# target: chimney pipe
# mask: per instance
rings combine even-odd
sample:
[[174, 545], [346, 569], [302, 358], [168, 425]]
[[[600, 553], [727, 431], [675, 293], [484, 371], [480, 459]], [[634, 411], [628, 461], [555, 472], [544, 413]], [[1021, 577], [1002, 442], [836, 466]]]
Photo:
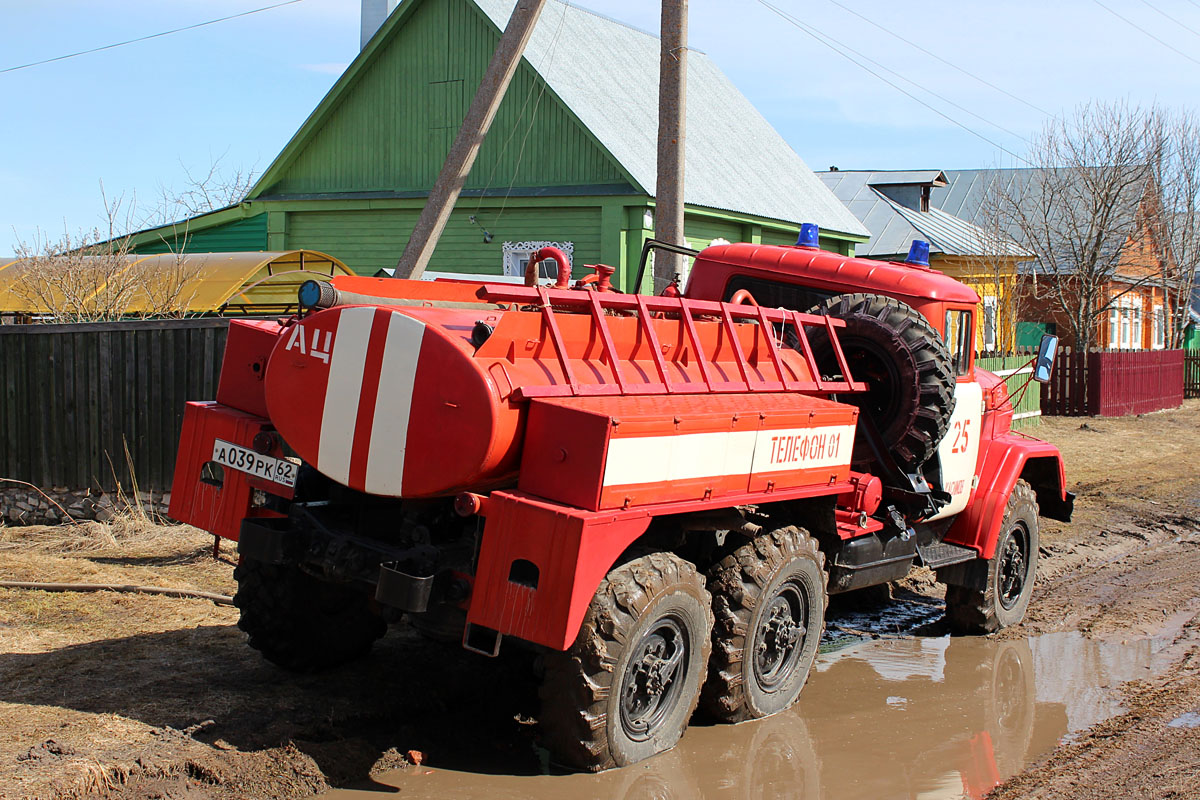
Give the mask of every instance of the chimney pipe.
[[361, 0], [360, 51], [364, 48], [394, 9], [399, 4], [400, 0]]

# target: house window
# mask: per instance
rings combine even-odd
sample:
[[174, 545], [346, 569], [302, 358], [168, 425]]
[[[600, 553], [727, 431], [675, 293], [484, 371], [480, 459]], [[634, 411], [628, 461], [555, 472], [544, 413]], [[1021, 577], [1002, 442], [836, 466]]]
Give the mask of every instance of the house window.
[[972, 311], [947, 311], [945, 317], [945, 329], [944, 340], [951, 352], [956, 375], [966, 375], [970, 367], [970, 361], [973, 348], [973, 328]]
[[983, 347], [984, 351], [994, 351], [997, 347], [998, 305], [998, 298], [994, 296], [985, 296], [982, 301], [983, 309], [982, 327]]
[[1109, 314], [1109, 347], [1123, 349], [1142, 349], [1143, 315], [1141, 295], [1127, 294], [1113, 299]]
[[[503, 269], [503, 274], [510, 276], [523, 276], [531, 258], [539, 249], [549, 246], [556, 247], [563, 251], [569, 260], [573, 262], [574, 242], [534, 241], [523, 241], [519, 242], [506, 242], [502, 243]], [[553, 259], [548, 259], [541, 262], [538, 266], [539, 278], [556, 278], [558, 266]]]
[[1153, 308], [1153, 318], [1152, 347], [1155, 349], [1161, 349], [1165, 348], [1165, 333], [1166, 321], [1163, 306], [1156, 304]]

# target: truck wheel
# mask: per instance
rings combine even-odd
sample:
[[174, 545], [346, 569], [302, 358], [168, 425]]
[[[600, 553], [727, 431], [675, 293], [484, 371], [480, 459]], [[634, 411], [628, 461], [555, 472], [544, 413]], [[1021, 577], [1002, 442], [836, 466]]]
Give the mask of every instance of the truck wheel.
[[986, 561], [981, 559], [968, 563], [959, 580], [947, 586], [946, 599], [946, 617], [953, 632], [963, 634], [991, 633], [1019, 623], [1023, 619], [1031, 597], [1036, 571], [1039, 546], [1038, 519], [1035, 493], [1027, 482], [1018, 480], [1007, 503], [994, 557]]
[[274, 664], [293, 672], [312, 672], [331, 667], [365, 655], [373, 643], [386, 632], [386, 623], [368, 608], [369, 592], [356, 586], [321, 581], [291, 565], [275, 565], [245, 558], [235, 570], [234, 576], [239, 585], [233, 602], [241, 611], [238, 627], [249, 635], [249, 645]]
[[800, 694], [816, 656], [823, 631], [827, 601], [824, 558], [815, 541], [804, 529], [789, 525], [758, 536], [718, 562], [709, 572], [715, 619], [709, 674], [702, 696], [703, 709], [728, 723], [769, 716], [789, 708]]
[[[917, 310], [893, 298], [860, 293], [836, 296], [811, 309], [809, 313], [836, 316], [847, 323], [837, 334], [854, 380], [866, 382], [869, 391], [838, 398], [868, 414], [879, 429], [883, 441], [899, 465], [912, 472], [932, 456], [947, 429], [954, 406], [955, 375], [950, 354], [940, 335]], [[811, 328], [806, 330], [822, 373], [840, 374], [827, 334]], [[856, 437], [853, 460], [860, 464], [873, 460], [865, 441]]]
[[565, 652], [547, 654], [542, 692], [541, 734], [554, 762], [593, 772], [633, 764], [676, 745], [695, 710], [709, 657], [712, 620], [709, 595], [694, 565], [673, 554], [655, 552], [614, 568], [597, 589], [574, 645]]

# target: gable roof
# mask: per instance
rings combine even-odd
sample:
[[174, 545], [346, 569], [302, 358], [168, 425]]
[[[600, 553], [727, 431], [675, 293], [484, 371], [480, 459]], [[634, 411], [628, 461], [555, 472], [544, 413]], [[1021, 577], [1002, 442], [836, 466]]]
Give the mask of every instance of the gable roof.
[[[945, 172], [947, 185], [932, 189], [930, 201], [931, 205], [965, 220], [973, 221], [979, 217], [988, 194], [988, 188], [994, 181], [999, 181], [1009, 196], [1024, 197], [1024, 192], [1012, 190], [1032, 181], [1037, 171], [1031, 168], [993, 168], [973, 170], [950, 170]], [[1010, 235], [1015, 235], [1020, 231], [1010, 231]]]
[[856, 254], [870, 258], [902, 257], [906, 255], [913, 239], [928, 240], [932, 252], [955, 256], [985, 255], [999, 252], [1014, 257], [1028, 257], [1029, 253], [1010, 240], [996, 242], [995, 237], [968, 221], [938, 208], [931, 202], [929, 211], [922, 211], [903, 205], [876, 188], [880, 186], [917, 185], [935, 187], [947, 185], [946, 173], [939, 170], [905, 171], [850, 171], [840, 170], [818, 173], [819, 177], [871, 232], [871, 240], [856, 247]]
[[[1040, 193], [1029, 189], [1036, 186], [1041, 170], [1034, 168], [990, 168], [975, 170], [951, 170], [946, 172], [947, 186], [940, 188], [934, 188], [931, 193], [931, 205], [965, 219], [973, 220], [982, 217], [991, 186], [997, 184], [1003, 197], [1013, 199], [1035, 218], [1039, 212], [1035, 204], [1040, 202]], [[1022, 272], [1029, 274], [1067, 274], [1075, 270], [1069, 247], [1060, 247], [1051, 256], [1058, 264], [1028, 263], [1022, 265]], [[1007, 224], [1006, 234], [1015, 241], [1025, 241], [1025, 235], [1014, 216]], [[1102, 251], [1106, 259], [1118, 254], [1124, 243], [1115, 240], [1103, 242]], [[1070, 196], [1071, 202], [1087, 203], [1086, 192]], [[1135, 280], [1139, 278], [1116, 272], [1112, 278]], [[1078, 213], [1086, 216], [1087, 210]], [[1089, 169], [1105, 169], [1098, 166]]]
[[[659, 40], [655, 36], [568, 3], [549, 0], [524, 52], [522, 69], [531, 69], [546, 83], [548, 93], [564, 105], [642, 193], [653, 196], [656, 180]], [[815, 222], [826, 229], [865, 238], [869, 232], [823, 185], [785, 141], [704, 53], [691, 49], [688, 60], [685, 203], [793, 222]], [[383, 25], [252, 190], [251, 199], [272, 186], [287, 163], [300, 155], [311, 138], [336, 115], [340, 103], [369, 70], [380, 52], [391, 46], [418, 6], [433, 0], [405, 0]], [[476, 9], [490, 21], [496, 38], [506, 25], [515, 0], [454, 0]], [[466, 88], [468, 100], [475, 89]]]

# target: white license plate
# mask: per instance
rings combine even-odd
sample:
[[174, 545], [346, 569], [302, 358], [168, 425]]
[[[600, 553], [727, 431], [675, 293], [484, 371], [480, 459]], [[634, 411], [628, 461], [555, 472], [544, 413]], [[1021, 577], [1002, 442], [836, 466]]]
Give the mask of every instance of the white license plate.
[[249, 449], [216, 438], [214, 445], [212, 460], [222, 465], [289, 487], [294, 487], [297, 465], [289, 461], [259, 454]]

